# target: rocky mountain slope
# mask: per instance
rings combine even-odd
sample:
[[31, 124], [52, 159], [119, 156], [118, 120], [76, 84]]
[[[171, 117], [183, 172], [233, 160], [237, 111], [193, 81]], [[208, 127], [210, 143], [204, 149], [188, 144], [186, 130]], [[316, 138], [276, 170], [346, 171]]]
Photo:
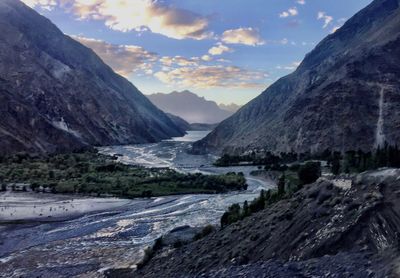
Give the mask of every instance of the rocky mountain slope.
[[92, 51], [64, 34], [51, 22], [17, 0], [0, 0], [0, 154], [8, 154], [21, 151], [44, 153], [79, 149], [88, 145], [101, 145], [135, 143], [154, 142], [174, 136], [180, 136], [185, 133], [172, 122], [168, 116], [157, 108], [128, 81], [115, 73]]
[[178, 116], [190, 123], [198, 123], [213, 124], [221, 122], [233, 114], [234, 112], [222, 109], [213, 101], [209, 101], [189, 91], [185, 91], [181, 92], [173, 92], [168, 94], [156, 93], [147, 97], [158, 107], [165, 112]]
[[370, 150], [385, 143], [395, 144], [400, 142], [400, 17], [399, 0], [375, 0], [368, 6], [346, 22], [344, 26], [323, 40], [304, 60], [295, 72], [277, 81], [259, 96], [222, 123], [207, 137], [195, 145], [195, 150], [228, 151], [236, 150], [241, 151], [258, 148], [279, 152], [321, 152], [328, 148], [339, 151], [354, 150]]
[[157, 253], [149, 263], [136, 273], [141, 277], [361, 277], [398, 277], [399, 273], [398, 265], [400, 256], [400, 207], [399, 203], [400, 193], [400, 169], [384, 169], [364, 173], [347, 180], [327, 180], [321, 179], [315, 183], [304, 187], [290, 198], [282, 200], [253, 215], [213, 233], [199, 240], [182, 247], [163, 250]]

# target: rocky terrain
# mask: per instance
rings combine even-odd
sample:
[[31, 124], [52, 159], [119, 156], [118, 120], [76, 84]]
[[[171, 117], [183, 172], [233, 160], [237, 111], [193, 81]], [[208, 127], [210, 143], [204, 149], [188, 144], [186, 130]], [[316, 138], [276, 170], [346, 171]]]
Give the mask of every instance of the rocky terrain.
[[0, 109], [1, 113], [0, 124], [0, 155], [23, 151], [37, 153], [48, 153], [80, 149], [89, 145], [104, 145], [154, 142], [175, 136], [182, 136], [185, 132], [174, 124], [168, 116], [157, 108], [128, 81], [115, 73], [91, 50], [64, 34], [51, 22], [17, 0], [0, 0]]
[[277, 152], [321, 152], [327, 149], [343, 151], [360, 149], [366, 151], [386, 143], [394, 145], [400, 141], [400, 117], [399, 113], [400, 97], [400, 16], [399, 0], [375, 0], [368, 6], [346, 22], [343, 27], [323, 40], [304, 60], [295, 72], [277, 81], [259, 96], [222, 123], [207, 137], [195, 145], [195, 151], [242, 151], [259, 148]]
[[346, 180], [332, 180], [320, 179], [316, 183], [306, 186], [288, 199], [281, 200], [262, 211], [213, 233], [200, 240], [178, 248], [163, 249], [156, 254], [151, 261], [136, 273], [140, 277], [361, 277], [395, 277], [400, 274], [397, 266], [399, 262], [400, 196], [400, 169], [382, 169], [376, 171], [366, 172]]
[[[168, 94], [156, 93], [147, 97], [158, 107], [165, 112], [178, 116], [190, 123], [212, 124], [219, 123], [232, 115], [236, 111], [226, 110], [218, 106], [214, 101], [210, 101], [198, 96], [190, 91], [185, 91], [181, 92], [173, 92]], [[226, 109], [234, 109], [231, 105]]]

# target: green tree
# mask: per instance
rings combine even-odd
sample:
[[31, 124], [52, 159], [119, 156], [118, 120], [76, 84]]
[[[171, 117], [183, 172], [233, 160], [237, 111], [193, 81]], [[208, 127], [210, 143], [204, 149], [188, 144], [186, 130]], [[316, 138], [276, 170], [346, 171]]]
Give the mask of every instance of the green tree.
[[278, 183], [278, 194], [280, 195], [284, 195], [285, 193], [285, 186], [286, 180], [285, 173], [283, 173], [280, 177]]
[[332, 174], [337, 175], [340, 173], [341, 165], [341, 161], [339, 156], [338, 155], [334, 155], [334, 156], [331, 162], [331, 168]]
[[301, 166], [298, 172], [298, 177], [300, 181], [300, 187], [304, 186], [303, 185], [312, 183], [316, 181], [321, 175], [321, 166], [319, 162], [307, 162], [307, 163]]

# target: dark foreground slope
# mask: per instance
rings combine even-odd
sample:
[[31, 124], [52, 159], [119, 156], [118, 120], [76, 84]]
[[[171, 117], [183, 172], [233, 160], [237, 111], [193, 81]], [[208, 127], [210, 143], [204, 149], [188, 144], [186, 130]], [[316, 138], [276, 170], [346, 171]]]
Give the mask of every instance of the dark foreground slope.
[[375, 0], [367, 7], [353, 17], [340, 29], [323, 40], [304, 60], [295, 72], [281, 79], [269, 87], [265, 92], [222, 123], [206, 138], [195, 145], [195, 150], [231, 151], [234, 149], [240, 151], [257, 148], [261, 148], [278, 152], [320, 152], [328, 149], [341, 151], [361, 149], [365, 151], [386, 143], [395, 144], [400, 142], [400, 22], [399, 0]]
[[157, 108], [128, 81], [115, 73], [92, 51], [64, 34], [48, 20], [23, 4], [18, 0], [0, 0], [0, 154], [4, 154], [25, 151], [43, 153], [77, 149], [89, 145], [100, 145], [153, 142], [175, 136], [183, 135], [183, 131], [172, 122], [167, 115]]
[[387, 169], [362, 174], [353, 178], [351, 187], [346, 188], [343, 183], [321, 180], [302, 189], [289, 199], [281, 201], [268, 207], [264, 210], [186, 246], [157, 254], [144, 268], [137, 273], [139, 277], [361, 277], [395, 277], [398, 272], [400, 233], [400, 170]]

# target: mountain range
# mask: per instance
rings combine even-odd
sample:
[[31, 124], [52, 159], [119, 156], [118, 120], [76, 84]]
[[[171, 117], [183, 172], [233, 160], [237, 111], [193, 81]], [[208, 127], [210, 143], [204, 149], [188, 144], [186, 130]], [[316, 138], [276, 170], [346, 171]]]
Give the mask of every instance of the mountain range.
[[230, 116], [240, 108], [236, 104], [226, 105], [218, 105], [215, 101], [210, 101], [191, 92], [186, 90], [181, 92], [174, 92], [167, 94], [160, 93], [148, 95], [148, 98], [159, 108], [165, 112], [178, 116], [190, 123], [195, 123], [212, 124], [219, 123]]
[[91, 50], [63, 33], [47, 19], [19, 1], [13, 0], [0, 0], [0, 109], [1, 113], [0, 124], [0, 155], [18, 152], [49, 153], [76, 150], [89, 146], [155, 142], [175, 136], [182, 136], [185, 132], [174, 123], [167, 115], [152, 104], [134, 85], [115, 73]]
[[314, 50], [307, 55], [296, 71], [273, 84], [258, 97], [246, 105], [231, 117], [223, 122], [208, 136], [194, 145], [194, 150], [198, 152], [210, 151], [219, 152], [240, 152], [258, 149], [276, 152], [307, 152], [318, 153], [327, 149], [339, 151], [357, 150], [370, 151], [386, 144], [394, 145], [400, 143], [400, 17], [399, 0], [376, 0], [345, 23], [343, 27], [331, 34], [318, 44]]

